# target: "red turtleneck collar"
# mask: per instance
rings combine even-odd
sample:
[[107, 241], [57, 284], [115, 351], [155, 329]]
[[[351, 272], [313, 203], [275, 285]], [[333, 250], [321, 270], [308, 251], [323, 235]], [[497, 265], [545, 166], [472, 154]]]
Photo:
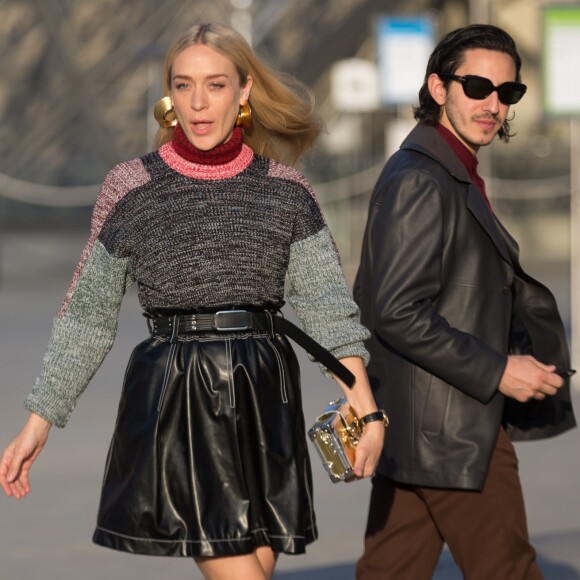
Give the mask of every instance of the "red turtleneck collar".
[[233, 161], [241, 152], [243, 141], [242, 129], [238, 127], [235, 128], [230, 139], [224, 143], [208, 151], [203, 151], [196, 148], [187, 138], [179, 123], [174, 128], [173, 148], [178, 155], [190, 162], [203, 165], [222, 165]]

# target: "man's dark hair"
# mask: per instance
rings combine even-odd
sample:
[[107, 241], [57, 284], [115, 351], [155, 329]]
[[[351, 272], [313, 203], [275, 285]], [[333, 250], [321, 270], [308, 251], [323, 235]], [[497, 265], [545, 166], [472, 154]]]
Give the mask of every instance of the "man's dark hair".
[[[441, 39], [431, 54], [427, 66], [424, 82], [419, 92], [419, 106], [413, 108], [415, 118], [433, 126], [439, 121], [441, 106], [435, 102], [429, 91], [428, 84], [428, 79], [431, 74], [454, 74], [463, 62], [465, 51], [472, 49], [484, 49], [506, 53], [512, 57], [516, 68], [516, 81], [520, 81], [521, 60], [514, 41], [510, 35], [500, 28], [492, 25], [475, 24], [451, 31]], [[498, 133], [498, 137], [508, 143], [510, 136], [510, 124], [506, 118]], [[443, 81], [446, 88], [452, 80]]]

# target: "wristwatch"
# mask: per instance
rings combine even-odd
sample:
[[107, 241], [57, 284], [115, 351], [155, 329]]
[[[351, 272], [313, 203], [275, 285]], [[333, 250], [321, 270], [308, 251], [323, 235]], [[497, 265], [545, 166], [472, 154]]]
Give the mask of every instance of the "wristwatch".
[[368, 414], [360, 418], [359, 420], [363, 428], [367, 424], [371, 422], [378, 421], [382, 421], [385, 428], [389, 426], [389, 420], [385, 410], [379, 409], [378, 411]]

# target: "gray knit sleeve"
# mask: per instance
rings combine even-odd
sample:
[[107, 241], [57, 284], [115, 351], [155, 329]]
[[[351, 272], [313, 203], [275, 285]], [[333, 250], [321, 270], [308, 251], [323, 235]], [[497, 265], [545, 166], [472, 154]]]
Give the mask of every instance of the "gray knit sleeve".
[[305, 331], [338, 358], [353, 356], [361, 357], [368, 365], [369, 355], [363, 343], [370, 335], [369, 331], [359, 323], [359, 311], [347, 287], [333, 240], [326, 225], [315, 234], [295, 242], [291, 246], [288, 270], [288, 280], [287, 299], [297, 315]]
[[74, 291], [67, 296], [66, 305], [55, 319], [50, 340], [43, 362], [42, 371], [25, 403], [25, 408], [43, 417], [59, 428], [65, 426], [79, 398], [112, 346], [117, 331], [117, 318], [123, 295], [132, 281], [129, 266], [129, 259], [116, 258], [108, 254], [103, 245], [97, 240], [92, 246], [82, 270], [75, 280]]

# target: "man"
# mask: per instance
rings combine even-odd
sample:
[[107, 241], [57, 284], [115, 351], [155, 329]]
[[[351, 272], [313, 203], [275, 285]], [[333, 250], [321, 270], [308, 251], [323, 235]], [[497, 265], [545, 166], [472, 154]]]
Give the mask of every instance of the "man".
[[495, 216], [485, 194], [485, 185], [476, 170], [478, 149], [495, 139], [509, 140], [508, 108], [523, 96], [527, 87], [520, 83], [521, 61], [512, 38], [496, 26], [473, 25], [452, 32], [442, 39], [430, 57], [415, 116], [419, 122], [386, 165], [373, 192], [355, 291], [365, 325], [371, 330], [369, 372], [378, 405], [386, 409], [392, 422], [373, 484], [364, 552], [356, 570], [359, 580], [418, 580], [431, 578], [445, 542], [466, 579], [542, 579], [529, 539], [515, 452], [509, 439], [528, 440], [555, 435], [575, 426], [569, 391], [570, 360], [563, 326], [552, 293], [525, 273], [519, 263], [517, 245]]

